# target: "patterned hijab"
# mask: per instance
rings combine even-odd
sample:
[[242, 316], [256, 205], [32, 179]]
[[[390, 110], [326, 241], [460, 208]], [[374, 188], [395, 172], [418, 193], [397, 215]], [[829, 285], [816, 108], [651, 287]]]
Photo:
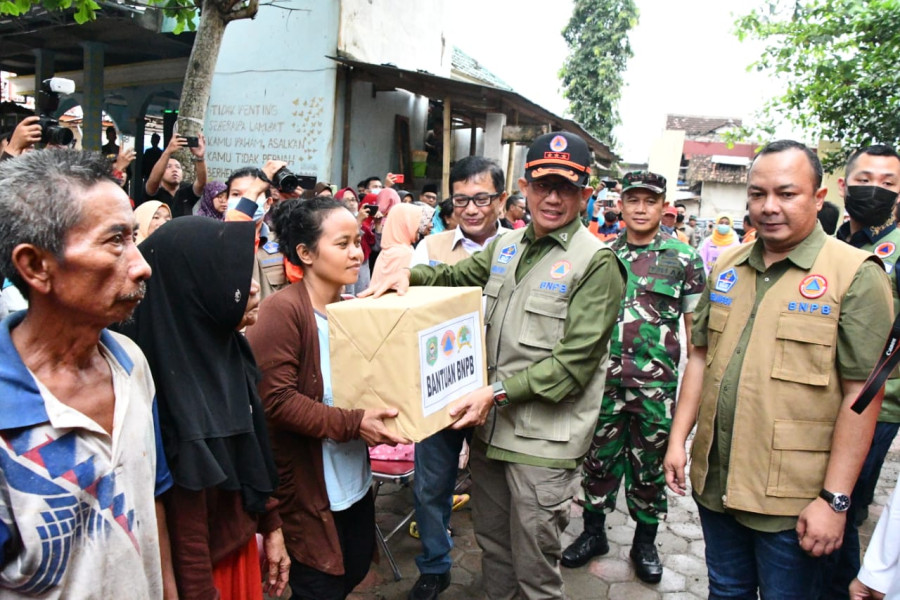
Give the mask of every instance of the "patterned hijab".
[[225, 213], [217, 211], [214, 204], [214, 198], [228, 189], [224, 183], [214, 181], [206, 184], [203, 189], [201, 200], [197, 215], [211, 218], [223, 221], [225, 220]]

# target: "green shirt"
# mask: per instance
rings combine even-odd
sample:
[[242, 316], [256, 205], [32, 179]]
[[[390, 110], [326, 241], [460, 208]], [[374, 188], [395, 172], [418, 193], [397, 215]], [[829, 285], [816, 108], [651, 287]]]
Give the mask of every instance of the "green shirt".
[[[611, 252], [598, 252], [591, 260], [583, 278], [577, 284], [569, 296], [564, 333], [549, 357], [502, 381], [510, 402], [542, 401], [556, 403], [581, 390], [593, 376], [606, 350], [612, 329], [617, 317], [624, 290], [624, 268]], [[492, 259], [496, 246], [504, 240], [501, 234], [483, 250], [453, 265], [442, 264], [433, 266], [421, 265], [411, 268], [410, 285], [461, 286], [484, 286], [489, 278]], [[553, 248], [559, 246], [566, 250], [574, 233], [583, 226], [579, 219], [575, 220], [539, 239], [535, 238], [533, 225], [529, 224], [522, 240], [524, 250], [514, 275], [518, 282]], [[546, 459], [488, 447], [488, 458], [539, 466], [562, 468], [577, 468], [577, 461]]]
[[[857, 272], [843, 300], [839, 319], [836, 359], [841, 378], [850, 381], [865, 381], [877, 361], [883, 346], [884, 340], [872, 335], [872, 331], [889, 331], [892, 322], [891, 315], [870, 311], [871, 302], [866, 299], [881, 292], [884, 285], [884, 272], [876, 262], [865, 261]], [[731, 440], [742, 364], [746, 351], [734, 352], [725, 370], [719, 391], [713, 444], [710, 450], [708, 471], [704, 493], [700, 495], [694, 494], [698, 503], [713, 511], [726, 512], [722, 500], [725, 490], [731, 450]], [[810, 269], [827, 236], [818, 224], [815, 230], [785, 258], [766, 268], [764, 263], [762, 241], [757, 241], [745, 262], [756, 271], [756, 297], [750, 317], [736, 348], [746, 349], [759, 304], [769, 289], [791, 268]], [[761, 532], [776, 532], [794, 529], [798, 517], [772, 516], [728, 509], [738, 522], [747, 527]], [[709, 316], [709, 291], [712, 284], [708, 283], [695, 312], [692, 330], [692, 343], [700, 348], [708, 344], [707, 327]]]
[[[890, 278], [890, 285], [894, 303], [894, 315], [900, 313], [900, 299], [898, 299], [897, 278], [897, 264], [900, 259], [900, 232], [891, 218], [890, 225], [864, 228], [851, 235], [849, 222], [844, 224], [837, 232], [836, 237], [865, 251], [872, 252], [880, 257]], [[885, 384], [884, 398], [878, 421], [888, 423], [900, 423], [900, 366], [892, 372], [889, 380]]]

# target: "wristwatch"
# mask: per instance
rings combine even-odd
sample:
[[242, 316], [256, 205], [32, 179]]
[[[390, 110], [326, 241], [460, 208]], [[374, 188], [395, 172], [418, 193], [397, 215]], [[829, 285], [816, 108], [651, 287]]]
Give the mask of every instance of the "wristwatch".
[[848, 495], [840, 493], [833, 493], [823, 489], [819, 492], [819, 497], [820, 497], [828, 502], [831, 508], [836, 512], [845, 512], [849, 509], [851, 502], [850, 498]]
[[496, 407], [500, 408], [508, 405], [510, 401], [504, 388], [502, 382], [496, 382], [492, 384], [493, 392], [493, 402]]

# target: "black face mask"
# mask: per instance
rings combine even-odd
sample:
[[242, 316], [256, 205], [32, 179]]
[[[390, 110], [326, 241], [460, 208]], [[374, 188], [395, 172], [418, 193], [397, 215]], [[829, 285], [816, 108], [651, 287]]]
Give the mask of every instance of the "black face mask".
[[899, 194], [880, 186], [856, 185], [858, 186], [847, 186], [845, 197], [845, 207], [851, 218], [864, 227], [875, 227], [883, 224], [891, 218], [893, 209]]

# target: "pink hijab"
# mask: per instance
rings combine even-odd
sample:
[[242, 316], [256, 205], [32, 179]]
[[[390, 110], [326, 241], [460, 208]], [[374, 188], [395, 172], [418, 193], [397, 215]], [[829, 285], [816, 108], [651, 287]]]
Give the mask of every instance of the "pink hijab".
[[401, 204], [401, 200], [396, 191], [391, 188], [384, 188], [377, 194], [377, 202], [380, 212], [386, 217], [394, 206]]
[[382, 236], [381, 245], [382, 249], [375, 263], [370, 285], [374, 286], [380, 283], [388, 276], [405, 267], [409, 267], [413, 253], [413, 244], [416, 242], [423, 213], [423, 208], [417, 205], [400, 203], [395, 205], [385, 220]]

